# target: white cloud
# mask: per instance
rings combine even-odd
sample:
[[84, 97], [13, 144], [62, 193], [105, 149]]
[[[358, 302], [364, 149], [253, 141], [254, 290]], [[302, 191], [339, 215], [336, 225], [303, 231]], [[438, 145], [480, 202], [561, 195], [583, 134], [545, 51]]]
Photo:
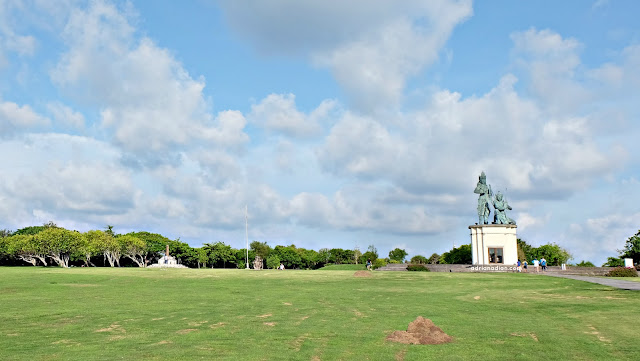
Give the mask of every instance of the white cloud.
[[38, 114], [28, 105], [23, 105], [21, 106], [13, 102], [4, 102], [0, 101], [0, 137], [7, 137], [17, 132], [36, 127], [49, 125], [50, 120]]
[[311, 114], [307, 115], [297, 110], [295, 103], [295, 96], [292, 94], [283, 95], [275, 94], [270, 94], [258, 104], [252, 105], [251, 112], [248, 117], [253, 122], [269, 130], [280, 133], [295, 138], [305, 138], [317, 135], [322, 130], [319, 121], [326, 117], [329, 112], [334, 108], [335, 102], [328, 100], [323, 101]]
[[48, 110], [56, 121], [69, 126], [80, 129], [84, 128], [85, 123], [85, 119], [83, 114], [79, 112], [75, 111], [69, 107], [59, 102], [52, 102], [47, 105]]
[[159, 47], [148, 37], [135, 38], [135, 30], [130, 23], [130, 11], [120, 11], [114, 6], [104, 1], [91, 2], [86, 10], [74, 9], [63, 34], [70, 48], [62, 57], [51, 75], [55, 83], [76, 99], [101, 109], [101, 123], [105, 128], [113, 131], [114, 141], [127, 152], [133, 154], [129, 159], [148, 160], [153, 164], [170, 158], [179, 148], [208, 141], [210, 146], [222, 147], [229, 146], [236, 147], [248, 139], [241, 133], [245, 123], [244, 117], [235, 112], [222, 112], [213, 120], [207, 99], [203, 96], [204, 79], [193, 79], [168, 50]]
[[439, 53], [454, 27], [472, 14], [471, 1], [404, 1], [400, 4], [387, 1], [358, 1], [346, 3], [337, 1], [304, 1], [281, 0], [264, 4], [251, 3], [251, 11], [243, 1], [223, 2], [222, 6], [232, 27], [250, 40], [257, 49], [269, 53], [300, 54], [310, 58], [317, 65], [330, 68], [336, 79], [347, 92], [359, 110], [368, 111], [391, 104], [398, 105], [408, 77], [416, 74], [437, 59]]

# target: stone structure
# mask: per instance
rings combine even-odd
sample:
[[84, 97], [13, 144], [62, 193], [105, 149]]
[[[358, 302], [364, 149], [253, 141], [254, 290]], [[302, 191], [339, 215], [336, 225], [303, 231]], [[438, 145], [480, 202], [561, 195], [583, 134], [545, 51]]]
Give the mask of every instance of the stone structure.
[[[486, 175], [482, 171], [477, 184], [474, 193], [479, 194], [477, 211], [479, 221], [474, 225], [469, 226], [471, 239], [472, 257], [472, 265], [516, 265], [518, 260], [517, 251], [517, 247], [516, 222], [506, 215], [506, 211], [512, 209], [502, 194], [498, 192], [492, 201], [493, 194], [491, 190], [491, 186], [486, 182]], [[490, 205], [494, 207], [494, 221], [489, 225], [489, 217], [491, 212]]]
[[166, 247], [165, 256], [161, 257], [158, 261], [158, 263], [150, 265], [149, 267], [152, 268], [189, 268], [187, 267], [178, 263], [175, 257], [169, 255], [169, 246], [167, 243]]

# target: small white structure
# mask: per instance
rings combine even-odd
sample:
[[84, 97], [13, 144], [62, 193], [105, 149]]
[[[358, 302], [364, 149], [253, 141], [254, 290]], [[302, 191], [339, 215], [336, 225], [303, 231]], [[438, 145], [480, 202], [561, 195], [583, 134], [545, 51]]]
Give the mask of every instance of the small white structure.
[[484, 225], [476, 225], [468, 226], [471, 232], [472, 262], [473, 265], [516, 265], [518, 260], [517, 247], [516, 225], [506, 224], [486, 224]]
[[633, 261], [633, 259], [631, 258], [624, 258], [625, 267], [628, 268], [634, 268]]
[[175, 257], [169, 255], [169, 247], [167, 244], [166, 249], [165, 256], [161, 257], [158, 261], [158, 263], [150, 265], [149, 268], [189, 268], [187, 267], [178, 263]]

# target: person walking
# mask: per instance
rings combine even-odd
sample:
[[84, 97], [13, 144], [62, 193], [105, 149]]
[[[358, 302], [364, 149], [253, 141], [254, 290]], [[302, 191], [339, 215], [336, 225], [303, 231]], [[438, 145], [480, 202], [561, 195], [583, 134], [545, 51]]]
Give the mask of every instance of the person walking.
[[528, 263], [525, 259], [523, 262], [523, 268], [525, 273], [528, 273]]
[[541, 258], [540, 263], [542, 267], [542, 271], [545, 272], [546, 272], [547, 266], [547, 262], [545, 258], [543, 258], [545, 257]]
[[370, 259], [368, 259], [366, 264], [367, 270], [371, 270], [371, 268], [372, 264]]
[[535, 270], [536, 273], [540, 272], [539, 271], [539, 260], [536, 258], [534, 258], [533, 263]]

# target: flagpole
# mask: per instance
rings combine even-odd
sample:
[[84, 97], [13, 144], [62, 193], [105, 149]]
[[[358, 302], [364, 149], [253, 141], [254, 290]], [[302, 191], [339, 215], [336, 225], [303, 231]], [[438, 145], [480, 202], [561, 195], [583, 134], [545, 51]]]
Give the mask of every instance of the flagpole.
[[249, 269], [248, 254], [249, 245], [248, 242], [248, 207], [249, 206], [245, 205], [245, 218], [246, 238], [246, 269]]

